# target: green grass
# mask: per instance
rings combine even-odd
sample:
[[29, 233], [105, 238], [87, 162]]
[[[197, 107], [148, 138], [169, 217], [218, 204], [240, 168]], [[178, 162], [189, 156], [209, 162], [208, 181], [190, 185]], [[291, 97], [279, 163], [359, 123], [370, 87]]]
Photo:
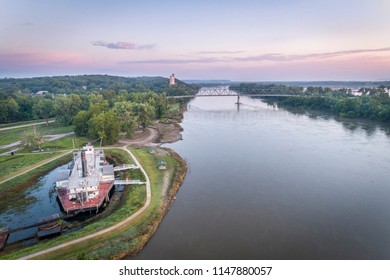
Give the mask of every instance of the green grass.
[[28, 155], [18, 155], [10, 156], [12, 155], [2, 156], [0, 158], [0, 181], [4, 177], [18, 170], [31, 165], [39, 162], [40, 161], [47, 159], [49, 157], [54, 156], [51, 154], [32, 154]]
[[[157, 162], [163, 158], [151, 155], [147, 149], [132, 149], [132, 151], [145, 169], [151, 182], [152, 198], [150, 207], [145, 211], [130, 224], [125, 225], [121, 228], [97, 238], [90, 239], [48, 254], [41, 256], [41, 258], [50, 259], [107, 259], [116, 258], [139, 247], [141, 243], [145, 242], [145, 234], [149, 232], [151, 226], [156, 227], [161, 214], [161, 207], [165, 198], [159, 195], [162, 177], [162, 172], [157, 169]], [[126, 187], [126, 192], [122, 202], [116, 211], [112, 214], [105, 218], [86, 226], [78, 231], [27, 247], [15, 252], [1, 256], [0, 259], [15, 259], [25, 255], [29, 254], [81, 237], [108, 227], [117, 223], [123, 220], [132, 214], [144, 204], [146, 197], [145, 185], [138, 186]], [[131, 159], [126, 152], [116, 149], [108, 149], [105, 153], [121, 154], [122, 160], [126, 160], [126, 163], [131, 163]], [[165, 156], [163, 157], [168, 163], [168, 168], [175, 167], [175, 159]]]
[[[8, 130], [0, 131], [0, 146], [3, 145], [9, 144], [14, 142], [19, 141], [22, 139], [25, 132], [32, 131], [33, 127], [29, 127], [25, 127], [12, 129]], [[64, 126], [58, 123], [54, 122], [55, 123], [50, 123], [48, 127], [46, 124], [42, 124], [37, 126], [38, 127], [38, 131], [43, 135], [54, 134], [59, 134], [73, 132], [73, 126]]]
[[134, 164], [134, 162], [128, 153], [123, 150], [124, 149], [114, 148], [104, 148], [104, 150], [106, 158], [111, 164], [118, 165], [125, 163], [128, 164]]
[[[0, 185], [0, 192], [7, 191], [24, 184], [29, 181], [60, 165], [70, 161], [73, 155], [69, 154], [46, 164], [42, 166], [36, 168], [24, 174], [18, 176]], [[1, 162], [0, 163], [0, 172], [4, 173], [3, 169], [10, 169], [11, 167], [6, 166], [7, 161], [3, 158], [17, 157], [15, 161], [12, 164], [12, 166], [20, 166], [16, 171], [29, 166], [33, 164], [39, 164], [41, 161], [58, 155], [58, 153], [54, 153], [52, 154], [26, 155], [14, 156], [4, 156], [0, 157]], [[1, 177], [0, 180], [4, 179], [8, 176], [12, 176], [12, 173], [7, 173]], [[1, 194], [0, 197], [4, 197]]]
[[89, 139], [85, 137], [75, 137], [73, 134], [72, 136], [68, 136], [63, 138], [58, 139], [54, 141], [46, 142], [42, 145], [42, 149], [45, 150], [49, 149], [50, 150], [56, 150], [73, 149], [73, 140], [74, 142], [74, 147], [75, 149], [80, 148], [90, 141], [89, 140]]
[[[39, 119], [37, 120], [25, 121], [12, 123], [0, 124], [0, 128], [4, 128], [8, 127], [17, 126], [23, 125], [36, 123], [45, 122], [45, 120], [43, 119]], [[55, 120], [55, 118], [50, 118], [49, 121]]]

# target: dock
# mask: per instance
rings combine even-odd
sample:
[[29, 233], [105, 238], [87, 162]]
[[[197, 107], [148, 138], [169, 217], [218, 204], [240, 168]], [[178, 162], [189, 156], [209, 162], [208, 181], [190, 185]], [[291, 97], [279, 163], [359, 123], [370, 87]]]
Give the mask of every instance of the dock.
[[139, 169], [139, 166], [132, 164], [121, 164], [123, 165], [116, 166], [114, 167], [114, 171], [119, 171], [131, 169]]
[[146, 182], [143, 182], [139, 180], [115, 180], [114, 183], [114, 185], [137, 185], [146, 184]]
[[[16, 232], [22, 231], [33, 227], [37, 227], [48, 224], [49, 223], [56, 222], [62, 219], [64, 217], [62, 217], [58, 214], [54, 214], [49, 217], [44, 219], [42, 219], [35, 223], [20, 227], [11, 229], [12, 228], [1, 228], [0, 231], [0, 252], [3, 250], [10, 234]], [[61, 231], [61, 226], [57, 227], [56, 226], [57, 233]], [[45, 234], [46, 236], [50, 234]], [[43, 232], [42, 229], [41, 232]]]

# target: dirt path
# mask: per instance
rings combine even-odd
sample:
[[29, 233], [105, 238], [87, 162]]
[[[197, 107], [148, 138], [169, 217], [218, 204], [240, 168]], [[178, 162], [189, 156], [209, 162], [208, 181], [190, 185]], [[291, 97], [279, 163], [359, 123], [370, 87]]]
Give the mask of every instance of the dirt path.
[[137, 136], [133, 139], [129, 140], [125, 139], [126, 140], [120, 140], [119, 143], [122, 144], [126, 145], [130, 145], [138, 147], [146, 146], [152, 144], [158, 137], [158, 133], [156, 129], [148, 127], [148, 128], [145, 129], [145, 133], [140, 134], [137, 138]]
[[110, 227], [92, 234], [88, 235], [84, 237], [73, 240], [57, 246], [49, 248], [45, 250], [32, 254], [19, 258], [23, 260], [34, 258], [41, 255], [52, 252], [56, 250], [82, 242], [89, 239], [94, 238], [109, 232], [117, 229], [128, 223], [132, 222], [135, 218], [142, 214], [149, 206], [151, 202], [151, 192], [150, 181], [148, 176], [146, 172], [135, 156], [127, 149], [127, 146], [122, 147], [132, 158], [135, 164], [139, 166], [141, 171], [144, 175], [146, 180], [146, 202], [143, 207], [133, 214], [124, 220]]
[[[14, 126], [10, 127], [0, 128], [0, 131], [13, 129], [18, 128], [31, 126], [43, 124], [46, 124], [46, 122], [39, 122], [35, 123], [29, 124]], [[56, 121], [55, 120], [52, 120], [48, 121], [48, 123], [52, 123]]]
[[163, 196], [165, 196], [169, 185], [169, 180], [171, 176], [171, 172], [167, 171], [164, 171], [162, 183], [162, 187], [160, 195]]

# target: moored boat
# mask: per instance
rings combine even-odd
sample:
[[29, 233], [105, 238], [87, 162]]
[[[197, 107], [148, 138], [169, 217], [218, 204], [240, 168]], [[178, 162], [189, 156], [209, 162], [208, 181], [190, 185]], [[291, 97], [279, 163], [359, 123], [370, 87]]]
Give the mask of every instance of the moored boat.
[[43, 218], [38, 221], [38, 227], [37, 236], [40, 238], [52, 235], [61, 233], [62, 229], [62, 223], [61, 216], [58, 214], [53, 214], [49, 216], [44, 218]]
[[57, 180], [56, 185], [56, 189], [61, 206], [67, 214], [75, 214], [88, 211], [95, 211], [97, 212], [104, 202], [109, 200], [109, 193], [114, 185], [115, 178], [113, 165], [110, 165], [106, 162], [103, 150], [95, 150], [93, 146], [89, 144], [80, 149], [82, 150], [74, 153], [74, 163], [73, 168], [70, 173], [64, 173], [62, 177]]

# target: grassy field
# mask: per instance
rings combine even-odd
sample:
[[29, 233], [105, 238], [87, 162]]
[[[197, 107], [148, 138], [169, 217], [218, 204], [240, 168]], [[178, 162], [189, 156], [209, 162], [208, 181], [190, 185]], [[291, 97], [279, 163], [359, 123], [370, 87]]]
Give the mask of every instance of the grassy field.
[[[18, 167], [15, 171], [3, 175], [0, 179], [0, 181], [21, 173], [29, 169], [35, 165], [37, 167], [26, 173], [18, 176], [4, 183], [0, 183], [0, 192], [11, 190], [15, 187], [22, 185], [31, 180], [45, 173], [63, 163], [69, 162], [72, 158], [72, 153], [65, 155], [65, 152], [59, 153], [30, 155], [12, 156], [17, 159], [8, 165], [6, 161], [0, 163], [0, 170], [3, 171], [2, 169]], [[48, 163], [41, 166], [37, 166], [42, 163], [51, 159], [57, 157], [62, 154], [64, 155], [60, 158]], [[2, 160], [6, 158], [13, 157], [11, 156], [2, 156], [0, 159]]]
[[[178, 166], [178, 162], [172, 157], [165, 155], [152, 155], [148, 149], [132, 149], [132, 151], [147, 172], [151, 183], [152, 199], [150, 206], [139, 216], [131, 222], [114, 231], [112, 231], [103, 235], [44, 255], [39, 257], [45, 259], [115, 259], [123, 256], [130, 252], [136, 251], [142, 248], [150, 235], [158, 225], [162, 214], [163, 216], [162, 206], [166, 197], [161, 195], [162, 176], [163, 172], [171, 172], [173, 177]], [[126, 187], [126, 191], [120, 205], [117, 210], [107, 217], [86, 226], [78, 231], [39, 243], [22, 249], [16, 252], [0, 254], [0, 259], [14, 259], [81, 237], [108, 227], [117, 223], [123, 220], [139, 209], [145, 202], [146, 196], [145, 185]], [[110, 155], [121, 153], [121, 161], [128, 163], [132, 162], [129, 156], [125, 151], [109, 149], [105, 152]], [[160, 171], [157, 167], [157, 161], [163, 160], [167, 162], [167, 171]]]
[[[44, 122], [46, 121], [44, 119], [40, 119], [38, 120], [25, 121], [12, 123], [0, 124], [0, 128], [4, 128], [8, 127], [24, 125], [31, 124], [39, 123]], [[50, 118], [49, 121], [51, 121], [55, 120], [55, 118]]]
[[[29, 131], [32, 131], [33, 127], [32, 126], [30, 127], [26, 127], [16, 128], [8, 130], [0, 131], [0, 146], [9, 144], [18, 141], [22, 139], [24, 134]], [[42, 135], [57, 134], [73, 132], [73, 126], [64, 126], [58, 123], [54, 122], [55, 123], [51, 123], [47, 126], [44, 124], [38, 125], [38, 130]]]
[[90, 141], [88, 138], [84, 137], [77, 137], [74, 135], [70, 136], [68, 136], [54, 141], [46, 142], [42, 145], [42, 149], [45, 150], [49, 149], [50, 150], [58, 150], [73, 149], [73, 141], [74, 143], [74, 147], [75, 149], [80, 148]]
[[[45, 142], [42, 146], [43, 150], [48, 151], [48, 153], [31, 153], [30, 151], [23, 149], [16, 152], [14, 156], [8, 155], [0, 156], [0, 182], [21, 172], [48, 159], [56, 157], [60, 153], [73, 148], [73, 141], [76, 149], [88, 142], [87, 138], [76, 137], [72, 135], [49, 142]], [[26, 131], [32, 131], [32, 127], [24, 127], [1, 131], [0, 132], [0, 145], [12, 143], [21, 140]], [[39, 131], [42, 135], [59, 134], [73, 132], [73, 126], [64, 126], [55, 122], [48, 125], [44, 124], [38, 126]], [[15, 179], [2, 184], [0, 184], [0, 190], [5, 188], [9, 189], [15, 186], [21, 182], [26, 181], [40, 173], [46, 167], [42, 167], [19, 177]], [[4, 148], [0, 149], [1, 153], [6, 152], [13, 148]], [[23, 123], [15, 123], [12, 125], [20, 125]]]
[[27, 167], [38, 162], [53, 156], [53, 154], [30, 154], [28, 155], [15, 155], [13, 156], [9, 155], [0, 157], [0, 182], [3, 177], [9, 176], [15, 172], [25, 167]]
[[[16, 152], [13, 156], [10, 155], [0, 156], [0, 182], [21, 172], [28, 168], [41, 162], [57, 156], [60, 154], [73, 149], [73, 141], [75, 144], [75, 148], [79, 148], [89, 141], [87, 138], [79, 137], [65, 137], [51, 142], [47, 142], [42, 145], [43, 150], [49, 149], [49, 152], [43, 152], [31, 153], [25, 150], [21, 150]], [[16, 185], [21, 182], [28, 180], [32, 174], [36, 174], [40, 173], [35, 170], [17, 178], [2, 184], [0, 183], [0, 190], [6, 188], [10, 188]], [[71, 156], [66, 156], [67, 161], [71, 161]]]

